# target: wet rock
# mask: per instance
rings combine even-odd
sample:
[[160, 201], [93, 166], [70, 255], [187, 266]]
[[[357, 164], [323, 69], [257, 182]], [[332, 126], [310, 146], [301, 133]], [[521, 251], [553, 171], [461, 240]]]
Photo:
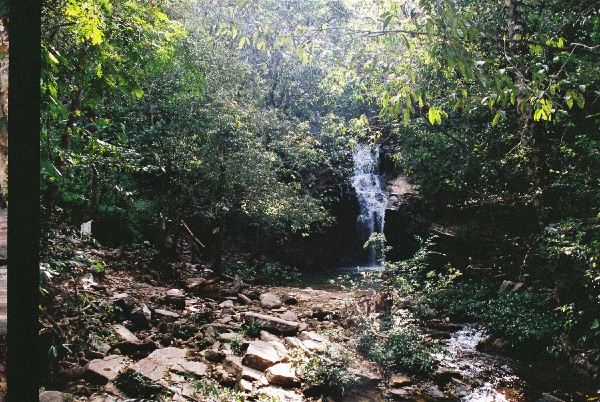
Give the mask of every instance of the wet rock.
[[351, 374], [358, 377], [359, 381], [362, 386], [369, 387], [373, 387], [378, 385], [382, 381], [382, 377], [377, 373], [372, 372], [365, 370], [357, 368], [349, 367], [347, 370], [349, 374]]
[[146, 304], [142, 304], [142, 305], [131, 310], [130, 319], [135, 326], [139, 328], [146, 329], [150, 328], [150, 322], [152, 317], [152, 313]]
[[242, 360], [243, 364], [249, 367], [262, 371], [282, 361], [273, 345], [267, 342], [258, 340], [256, 341], [252, 341], [248, 343], [248, 348]]
[[427, 334], [427, 337], [434, 340], [439, 340], [444, 339], [446, 340], [451, 338], [451, 334], [447, 332], [441, 331], [437, 332], [434, 332]]
[[394, 400], [405, 400], [415, 395], [419, 392], [419, 389], [415, 387], [405, 387], [401, 388], [396, 388], [388, 389], [387, 392], [388, 396], [392, 398]]
[[564, 401], [550, 394], [546, 393], [544, 393], [542, 397], [542, 398], [539, 399], [538, 402], [564, 402]]
[[164, 300], [165, 304], [171, 305], [181, 310], [185, 309], [186, 305], [185, 296], [182, 290], [178, 289], [171, 289], [167, 291]]
[[84, 374], [84, 378], [91, 383], [101, 385], [105, 384], [113, 380], [127, 367], [128, 359], [122, 356], [116, 355], [106, 356], [104, 359], [91, 360], [86, 367]]
[[276, 309], [281, 307], [282, 303], [281, 299], [276, 295], [271, 293], [265, 293], [260, 295], [260, 305], [262, 308], [269, 309]]
[[390, 379], [389, 384], [390, 388], [400, 388], [411, 384], [413, 380], [409, 377], [405, 375], [401, 374], [393, 374]]
[[458, 372], [453, 370], [446, 367], [439, 367], [431, 374], [431, 378], [435, 381], [440, 384], [444, 384], [454, 379], [461, 379], [464, 377]]
[[491, 337], [487, 337], [479, 342], [477, 346], [476, 345], [476, 350], [486, 353], [499, 353], [503, 352], [506, 346], [504, 341], [500, 338]]
[[278, 334], [289, 335], [295, 335], [298, 329], [298, 322], [289, 321], [283, 320], [279, 318], [267, 315], [249, 312], [244, 313], [244, 319], [247, 324], [255, 323], [259, 325], [264, 329], [270, 332]]
[[265, 375], [270, 385], [278, 385], [286, 388], [290, 388], [295, 386], [298, 382], [296, 379], [296, 374], [290, 363], [280, 363], [270, 367], [266, 370]]
[[427, 392], [430, 396], [436, 399], [445, 399], [445, 394], [435, 385], [429, 385], [425, 387], [423, 387], [423, 391]]

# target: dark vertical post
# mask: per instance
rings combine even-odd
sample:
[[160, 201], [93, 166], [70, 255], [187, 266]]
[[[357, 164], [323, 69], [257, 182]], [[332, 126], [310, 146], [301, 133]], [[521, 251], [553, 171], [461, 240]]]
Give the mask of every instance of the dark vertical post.
[[40, 133], [40, 72], [41, 0], [9, 0], [9, 41], [10, 45], [9, 78], [9, 110], [8, 119], [9, 141], [8, 243], [8, 287], [7, 338], [8, 342], [7, 361], [7, 401], [12, 402], [38, 401], [39, 378], [38, 341], [39, 259], [39, 227], [40, 205], [39, 201], [40, 159], [39, 137]]

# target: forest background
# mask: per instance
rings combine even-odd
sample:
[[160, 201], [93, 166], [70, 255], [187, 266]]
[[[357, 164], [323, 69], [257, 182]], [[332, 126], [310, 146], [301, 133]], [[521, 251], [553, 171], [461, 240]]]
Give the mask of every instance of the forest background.
[[[557, 356], [583, 350], [592, 362], [600, 360], [599, 347], [600, 157], [599, 146], [600, 10], [596, 1], [563, 2], [547, 0], [449, 1], [216, 1], [51, 0], [43, 2], [42, 73], [42, 191], [44, 275], [60, 273], [56, 250], [49, 246], [55, 234], [93, 219], [95, 238], [104, 245], [145, 251], [154, 263], [176, 258], [178, 246], [186, 237], [199, 257], [211, 261], [216, 273], [227, 268], [229, 254], [244, 253], [248, 266], [276, 260], [289, 245], [336, 227], [335, 211], [350, 191], [351, 151], [359, 143], [378, 144], [386, 153], [388, 175], [406, 174], [419, 188], [419, 196], [403, 209], [409, 234], [429, 236], [431, 223], [441, 223], [462, 240], [462, 247], [432, 246], [427, 272], [447, 273], [448, 263], [463, 273], [449, 288], [444, 281], [444, 298], [425, 302], [444, 304], [456, 314], [488, 314], [493, 330], [514, 340], [515, 347], [539, 343]], [[525, 284], [520, 292], [500, 295], [481, 278]], [[473, 301], [471, 305], [448, 305], [449, 299]], [[11, 185], [3, 177], [1, 185], [5, 197]], [[387, 284], [399, 286], [393, 274]]]

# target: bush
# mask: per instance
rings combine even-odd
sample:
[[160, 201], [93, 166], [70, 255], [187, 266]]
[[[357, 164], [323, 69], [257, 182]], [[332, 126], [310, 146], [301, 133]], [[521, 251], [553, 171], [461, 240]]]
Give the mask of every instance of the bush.
[[522, 292], [501, 293], [498, 298], [493, 299], [488, 302], [484, 325], [491, 333], [504, 339], [511, 348], [521, 350], [528, 350], [533, 351], [550, 345], [560, 329], [560, 320], [558, 314], [552, 313], [547, 303], [539, 295], [526, 291]]
[[359, 378], [347, 371], [350, 364], [350, 360], [349, 356], [336, 350], [331, 349], [320, 355], [315, 354], [301, 367], [302, 377], [306, 382], [309, 388], [313, 390], [314, 396], [323, 395], [342, 396], [345, 390], [358, 382]]
[[264, 263], [254, 266], [243, 263], [230, 263], [232, 262], [223, 264], [223, 272], [228, 275], [232, 276], [237, 275], [243, 278], [254, 278], [256, 284], [271, 285], [281, 285], [299, 282], [300, 274], [296, 268], [290, 267], [277, 263]]
[[406, 324], [402, 327], [387, 316], [379, 316], [374, 321], [361, 323], [361, 331], [357, 338], [357, 349], [361, 354], [375, 362], [385, 375], [397, 370], [405, 370], [418, 373], [427, 373], [434, 369], [436, 361], [433, 354], [441, 351], [438, 347], [426, 346], [424, 338], [414, 326]]

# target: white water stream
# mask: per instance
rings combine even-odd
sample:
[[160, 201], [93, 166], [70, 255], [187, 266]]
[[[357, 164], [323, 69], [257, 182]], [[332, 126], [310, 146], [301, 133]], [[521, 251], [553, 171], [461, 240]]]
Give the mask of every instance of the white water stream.
[[460, 400], [464, 402], [507, 402], [506, 397], [497, 391], [498, 385], [511, 383], [518, 380], [508, 365], [502, 362], [500, 358], [476, 351], [476, 347], [486, 336], [482, 331], [471, 325], [466, 325], [465, 327], [453, 334], [447, 345], [448, 353], [442, 360], [443, 365], [456, 371], [463, 375], [465, 379], [480, 380], [483, 382]]
[[[354, 172], [351, 178], [351, 183], [356, 192], [360, 206], [360, 214], [358, 218], [359, 232], [362, 240], [366, 242], [372, 233], [383, 233], [384, 229], [385, 215], [385, 211], [388, 200], [388, 196], [381, 178], [378, 173], [379, 163], [379, 151], [378, 147], [373, 148], [367, 144], [360, 144], [355, 147], [353, 154], [354, 168]], [[370, 246], [371, 259], [370, 264], [377, 265], [377, 260], [375, 250]]]

